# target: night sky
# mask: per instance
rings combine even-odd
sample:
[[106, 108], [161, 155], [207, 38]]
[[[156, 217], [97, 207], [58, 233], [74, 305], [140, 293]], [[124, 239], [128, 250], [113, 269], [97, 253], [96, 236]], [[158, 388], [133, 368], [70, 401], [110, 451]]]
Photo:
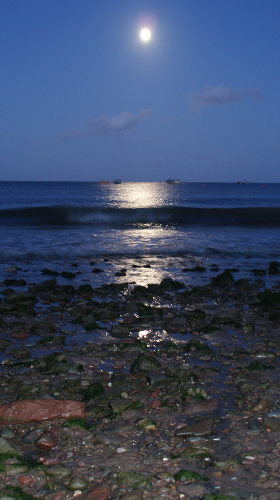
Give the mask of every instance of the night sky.
[[[124, 181], [164, 181], [172, 176], [186, 182], [234, 182], [245, 179], [251, 182], [280, 182], [280, 96], [280, 0], [1, 0], [0, 33], [1, 101], [0, 180], [9, 181], [96, 181], [120, 178]], [[144, 27], [150, 29], [151, 37], [147, 42], [140, 39], [139, 32]]]

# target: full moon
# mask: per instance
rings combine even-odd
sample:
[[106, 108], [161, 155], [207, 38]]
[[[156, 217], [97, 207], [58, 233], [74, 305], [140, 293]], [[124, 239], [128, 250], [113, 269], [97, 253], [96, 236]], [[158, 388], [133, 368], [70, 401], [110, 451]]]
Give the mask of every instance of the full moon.
[[140, 37], [142, 40], [142, 41], [146, 42], [150, 40], [151, 36], [151, 31], [147, 28], [143, 28], [140, 32]]

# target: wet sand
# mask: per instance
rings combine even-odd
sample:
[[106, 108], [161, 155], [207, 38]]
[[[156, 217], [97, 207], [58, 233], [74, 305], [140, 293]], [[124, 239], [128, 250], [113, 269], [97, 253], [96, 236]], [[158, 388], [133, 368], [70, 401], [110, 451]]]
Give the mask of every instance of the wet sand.
[[[69, 271], [69, 285], [59, 285], [59, 277], [44, 274], [40, 283], [27, 284], [11, 274], [1, 283], [0, 324], [1, 385], [0, 404], [0, 499], [26, 499], [24, 492], [35, 497], [58, 500], [78, 497], [90, 500], [124, 499], [129, 500], [203, 498], [207, 500], [231, 497], [243, 499], [280, 500], [280, 395], [279, 372], [280, 342], [278, 336], [280, 325], [279, 265], [275, 264], [267, 270], [256, 270], [252, 279], [234, 279], [234, 270], [221, 273], [204, 286], [184, 287], [183, 282], [165, 279], [159, 284], [151, 283], [144, 287], [125, 282], [108, 284], [93, 289], [89, 283], [72, 285], [73, 267]], [[52, 417], [35, 415], [28, 421], [14, 412], [16, 404], [23, 401], [26, 408], [33, 402], [43, 402], [45, 408], [55, 402], [75, 401], [81, 405], [82, 413], [79, 417], [59, 413]], [[267, 272], [275, 275], [274, 287], [267, 289], [263, 280]]]

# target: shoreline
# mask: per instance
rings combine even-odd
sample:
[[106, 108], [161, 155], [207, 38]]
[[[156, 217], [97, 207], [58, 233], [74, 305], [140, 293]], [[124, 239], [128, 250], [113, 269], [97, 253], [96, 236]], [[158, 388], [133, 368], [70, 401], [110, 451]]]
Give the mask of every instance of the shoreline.
[[[279, 364], [280, 346], [278, 335], [280, 320], [280, 302], [279, 283], [275, 282], [272, 289], [266, 289], [264, 280], [256, 275], [253, 282], [226, 271], [214, 276], [211, 282], [203, 285], [182, 287], [182, 283], [169, 278], [143, 286], [117, 282], [93, 288], [89, 283], [58, 285], [56, 277], [45, 274], [39, 282], [30, 286], [17, 283], [17, 275], [10, 276], [1, 285], [0, 322], [1, 372], [0, 420], [3, 409], [14, 411], [17, 402], [45, 401], [45, 407], [52, 402], [77, 401], [86, 413], [77, 419], [49, 414], [49, 418], [22, 423], [19, 416], [0, 422], [0, 478], [7, 489], [0, 489], [0, 497], [19, 499], [18, 487], [32, 496], [54, 500], [78, 498], [82, 500], [105, 500], [122, 498], [127, 500], [196, 498], [215, 499], [217, 494], [243, 499], [276, 500], [280, 498], [279, 456], [280, 406]], [[276, 281], [280, 269], [274, 264]]]

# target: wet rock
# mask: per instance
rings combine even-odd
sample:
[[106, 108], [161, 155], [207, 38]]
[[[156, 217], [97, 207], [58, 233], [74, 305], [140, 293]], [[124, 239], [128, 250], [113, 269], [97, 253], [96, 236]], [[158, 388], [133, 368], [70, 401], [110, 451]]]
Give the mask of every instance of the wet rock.
[[94, 399], [105, 391], [104, 387], [103, 386], [100, 382], [92, 382], [92, 383], [88, 385], [88, 386], [85, 390], [83, 397], [83, 401], [87, 402]]
[[141, 429], [149, 431], [152, 430], [152, 431], [156, 429], [157, 425], [157, 424], [155, 421], [148, 418], [142, 418], [136, 422], [138, 427]]
[[64, 478], [69, 476], [72, 474], [72, 470], [69, 468], [61, 466], [52, 466], [48, 468], [47, 468], [45, 472], [47, 476], [53, 477]]
[[118, 415], [122, 414], [123, 413], [132, 407], [133, 401], [129, 399], [114, 399], [110, 401], [109, 402], [108, 404], [113, 414]]
[[121, 324], [115, 324], [117, 325], [112, 325], [111, 332], [112, 336], [118, 338], [125, 338], [129, 335], [130, 329], [127, 325]]
[[110, 494], [111, 490], [111, 488], [109, 484], [105, 482], [101, 482], [94, 485], [88, 493], [85, 493], [79, 496], [79, 500], [107, 500]]
[[182, 485], [177, 487], [178, 494], [179, 493], [185, 495], [186, 497], [193, 498], [202, 498], [209, 490], [208, 488], [202, 485], [198, 484], [185, 484], [187, 485]]
[[256, 418], [251, 418], [250, 420], [249, 418], [248, 424], [248, 428], [252, 430], [260, 429], [261, 427], [261, 425], [258, 419]]
[[217, 409], [218, 407], [218, 400], [215, 398], [210, 398], [203, 401], [196, 402], [192, 402], [186, 405], [183, 409], [183, 413], [186, 415], [194, 415], [204, 413], [209, 413]]
[[100, 432], [95, 435], [96, 440], [107, 446], [116, 446], [120, 445], [123, 441], [123, 440], [115, 436], [111, 436], [110, 434], [107, 434]]
[[177, 481], [185, 482], [202, 481], [204, 482], [209, 480], [209, 478], [198, 473], [190, 470], [184, 469], [179, 470], [175, 475], [174, 473], [174, 479]]
[[53, 448], [57, 443], [57, 436], [47, 431], [44, 431], [39, 437], [36, 442], [36, 446], [41, 449], [47, 450]]
[[81, 491], [85, 490], [88, 486], [88, 484], [86, 480], [81, 477], [74, 476], [67, 485], [67, 489], [71, 491], [79, 490]]
[[193, 382], [197, 379], [197, 375], [196, 375], [191, 367], [185, 365], [181, 366], [179, 366], [174, 364], [170, 364], [165, 368], [165, 372], [167, 376], [167, 377], [178, 378], [180, 381], [185, 382]]
[[149, 385], [154, 386], [163, 386], [165, 387], [172, 382], [172, 379], [164, 374], [165, 373], [156, 373], [151, 371], [147, 371], [146, 374], [147, 381]]
[[267, 428], [269, 428], [274, 431], [279, 432], [280, 430], [280, 418], [270, 418], [266, 416], [263, 420], [263, 425]]
[[269, 263], [268, 274], [273, 275], [280, 274], [279, 268], [280, 264], [280, 263], [276, 261], [272, 261]]
[[143, 500], [143, 491], [139, 488], [135, 488], [121, 497], [122, 500]]
[[122, 486], [123, 487], [137, 487], [146, 488], [149, 490], [153, 489], [152, 488], [152, 482], [151, 484], [152, 475], [150, 474], [144, 474], [132, 471], [129, 471], [125, 472], [121, 472], [117, 473], [116, 478], [115, 478], [118, 485]]
[[178, 453], [176, 450], [171, 452], [170, 454], [171, 458], [175, 458], [175, 459], [179, 457], [188, 460], [210, 460], [211, 458], [211, 454], [207, 451], [198, 447], [189, 447]]
[[149, 354], [139, 354], [137, 358], [136, 358], [131, 366], [130, 371], [130, 373], [134, 374], [140, 371], [150, 371], [158, 373], [161, 373], [163, 370], [161, 365], [159, 361], [153, 356]]
[[12, 403], [4, 404], [0, 405], [0, 420], [8, 422], [18, 422], [16, 423], [50, 420], [57, 418], [85, 418], [85, 403], [77, 401], [45, 399], [30, 400], [16, 401]]
[[266, 400], [259, 400], [252, 408], [252, 410], [255, 412], [260, 412], [265, 410], [268, 406], [268, 401]]
[[230, 466], [231, 468], [231, 470], [241, 470], [242, 468], [242, 466], [239, 460], [238, 459], [230, 458], [226, 458], [228, 459], [223, 459], [214, 461], [213, 466], [218, 468], [227, 470]]
[[14, 454], [21, 455], [22, 453], [14, 448], [5, 438], [1, 437], [0, 438], [0, 453], [3, 454]]
[[205, 436], [211, 434], [215, 431], [216, 425], [216, 424], [215, 420], [210, 418], [211, 419], [205, 419], [198, 422], [194, 424], [189, 426], [185, 426], [180, 428], [175, 431], [175, 436], [181, 437], [198, 436]]
[[212, 278], [212, 282], [214, 286], [222, 287], [229, 286], [233, 285], [234, 281], [234, 279], [230, 271], [228, 270], [227, 270], [222, 273], [218, 274], [216, 277]]
[[271, 418], [280, 418], [280, 410], [278, 409], [279, 410], [274, 410], [270, 412], [266, 415], [266, 417]]

